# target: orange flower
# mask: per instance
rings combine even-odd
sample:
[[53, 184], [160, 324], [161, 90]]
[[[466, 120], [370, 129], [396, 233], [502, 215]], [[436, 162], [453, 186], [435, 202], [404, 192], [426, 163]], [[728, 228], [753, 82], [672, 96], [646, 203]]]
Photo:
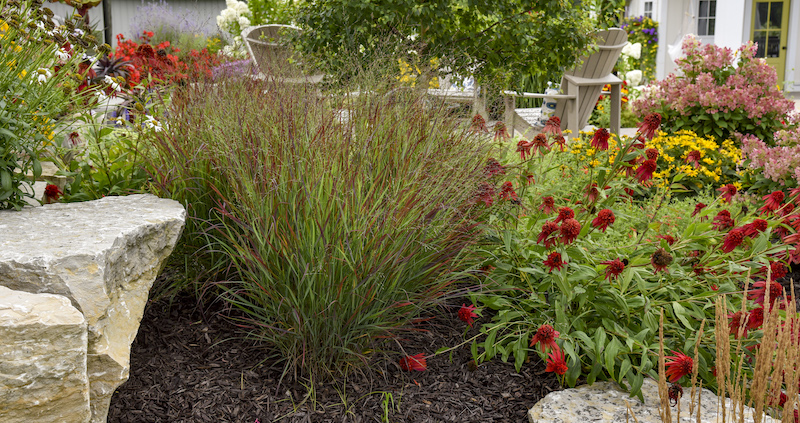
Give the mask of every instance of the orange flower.
[[426, 359], [423, 353], [420, 353], [413, 356], [408, 356], [401, 358], [399, 362], [401, 369], [408, 371], [422, 371], [426, 370], [427, 366]]

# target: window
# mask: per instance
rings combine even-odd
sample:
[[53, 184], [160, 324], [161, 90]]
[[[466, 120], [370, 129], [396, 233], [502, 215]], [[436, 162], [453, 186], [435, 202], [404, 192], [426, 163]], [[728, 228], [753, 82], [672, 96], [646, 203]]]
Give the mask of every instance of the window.
[[699, 0], [698, 27], [698, 36], [711, 36], [715, 35], [716, 0]]
[[643, 15], [648, 18], [652, 19], [653, 17], [653, 1], [644, 1], [643, 6]]

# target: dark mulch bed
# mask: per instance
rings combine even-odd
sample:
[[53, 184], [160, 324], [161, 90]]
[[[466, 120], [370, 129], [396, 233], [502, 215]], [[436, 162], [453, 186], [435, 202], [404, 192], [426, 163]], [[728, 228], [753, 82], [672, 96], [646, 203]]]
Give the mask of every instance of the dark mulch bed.
[[[138, 335], [132, 347], [130, 379], [119, 387], [112, 400], [108, 419], [109, 423], [146, 422], [233, 422], [246, 423], [278, 421], [293, 422], [381, 422], [384, 415], [384, 400], [391, 394], [396, 408], [389, 403], [389, 422], [527, 422], [526, 411], [549, 392], [561, 389], [553, 374], [544, 372], [544, 364], [536, 357], [517, 374], [512, 365], [496, 360], [473, 368], [468, 344], [449, 353], [428, 358], [428, 370], [423, 372], [403, 372], [396, 363], [397, 358], [378, 360], [363, 374], [354, 374], [347, 382], [344, 396], [341, 387], [333, 384], [317, 385], [314, 390], [315, 398], [302, 402], [307, 390], [302, 384], [279, 383], [281, 368], [273, 361], [262, 362], [266, 355], [263, 347], [240, 337], [232, 338], [237, 329], [213, 306], [201, 313], [192, 299], [179, 297], [172, 305], [162, 302], [151, 302], [146, 309]], [[401, 343], [408, 354], [424, 353], [430, 355], [441, 347], [451, 347], [463, 342], [464, 323], [456, 319], [457, 304], [453, 305], [416, 327], [424, 330], [404, 334]], [[397, 350], [396, 344], [387, 345], [386, 350]]]

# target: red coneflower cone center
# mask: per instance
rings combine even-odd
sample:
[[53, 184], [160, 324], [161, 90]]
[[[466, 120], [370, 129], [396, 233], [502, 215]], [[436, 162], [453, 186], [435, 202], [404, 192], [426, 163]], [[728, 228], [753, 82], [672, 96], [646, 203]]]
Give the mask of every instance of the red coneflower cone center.
[[657, 159], [659, 155], [658, 150], [653, 148], [651, 148], [646, 150], [646, 156], [648, 160], [657, 160]]
[[669, 252], [663, 248], [658, 248], [656, 250], [651, 258], [651, 262], [656, 266], [660, 268], [666, 267], [671, 264], [673, 260], [673, 256]]

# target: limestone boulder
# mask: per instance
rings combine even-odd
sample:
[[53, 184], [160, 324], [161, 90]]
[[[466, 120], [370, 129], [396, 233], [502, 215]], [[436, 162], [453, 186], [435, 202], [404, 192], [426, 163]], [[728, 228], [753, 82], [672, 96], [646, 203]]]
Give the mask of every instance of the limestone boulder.
[[[591, 385], [584, 385], [574, 388], [550, 393], [529, 410], [528, 415], [530, 423], [586, 423], [590, 422], [619, 423], [637, 422], [642, 423], [662, 423], [659, 411], [660, 402], [657, 383], [651, 379], [645, 379], [642, 389], [644, 404], [637, 397], [632, 398], [614, 382], [598, 382]], [[700, 423], [715, 423], [722, 420], [721, 416], [722, 404], [718, 404], [719, 398], [708, 389], [703, 389], [701, 397]], [[680, 402], [680, 422], [697, 423], [697, 410], [689, 417], [690, 399], [690, 390], [684, 387], [684, 394]], [[752, 408], [745, 407], [744, 422], [753, 423]], [[672, 406], [671, 410], [673, 422], [677, 420], [677, 408]], [[771, 423], [777, 421], [768, 417], [762, 422]], [[627, 412], [626, 402], [630, 405], [633, 415]], [[726, 399], [726, 405], [730, 411], [730, 399]], [[726, 421], [732, 421], [729, 410]]]
[[130, 346], [135, 337], [152, 284], [179, 239], [185, 220], [185, 210], [178, 202], [149, 195], [132, 195], [123, 197], [110, 197], [83, 203], [61, 203], [16, 211], [0, 212], [0, 284], [14, 290], [36, 293], [50, 293], [66, 297], [85, 318], [88, 330], [87, 364], [91, 398], [92, 422], [105, 422], [108, 406], [114, 390], [128, 378]]
[[35, 294], [12, 290], [0, 285], [0, 421], [10, 423], [38, 421], [87, 423], [91, 417], [89, 387], [87, 372], [87, 327], [85, 318], [65, 297], [51, 294]]

